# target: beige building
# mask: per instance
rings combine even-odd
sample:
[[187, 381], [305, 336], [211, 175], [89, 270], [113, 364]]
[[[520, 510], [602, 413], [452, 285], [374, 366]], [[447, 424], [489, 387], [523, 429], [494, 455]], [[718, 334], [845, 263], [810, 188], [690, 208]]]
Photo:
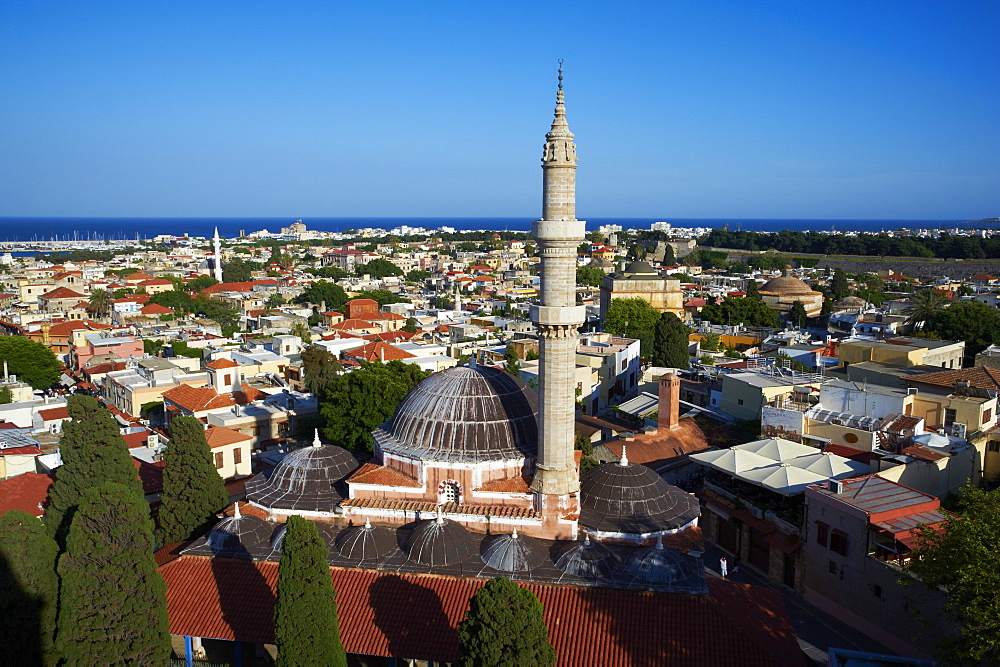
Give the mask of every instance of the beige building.
[[252, 474], [251, 465], [251, 445], [253, 438], [228, 428], [217, 426], [212, 426], [205, 430], [205, 436], [212, 454], [213, 461], [220, 476], [226, 480], [236, 477], [244, 477]]
[[603, 322], [612, 298], [641, 298], [661, 312], [671, 312], [681, 319], [685, 320], [684, 302], [679, 280], [665, 278], [646, 261], [633, 261], [621, 271], [605, 276], [600, 289], [600, 316]]
[[920, 338], [898, 337], [883, 341], [861, 340], [849, 340], [840, 344], [839, 366], [847, 366], [858, 363], [875, 362], [902, 367], [909, 367], [925, 365], [951, 369], [961, 368], [965, 347], [965, 341], [942, 341]]

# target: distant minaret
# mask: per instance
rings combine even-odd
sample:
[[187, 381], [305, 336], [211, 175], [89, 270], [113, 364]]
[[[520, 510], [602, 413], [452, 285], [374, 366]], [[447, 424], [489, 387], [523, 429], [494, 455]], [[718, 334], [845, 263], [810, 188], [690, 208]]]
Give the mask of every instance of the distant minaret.
[[217, 281], [222, 282], [222, 266], [221, 247], [221, 243], [217, 227], [216, 226], [214, 236], [214, 277]]
[[584, 241], [585, 223], [575, 219], [575, 173], [577, 160], [574, 139], [565, 118], [562, 60], [560, 60], [559, 79], [554, 121], [547, 135], [542, 161], [543, 175], [543, 217], [533, 223], [532, 235], [537, 242], [541, 265], [540, 304], [531, 306], [531, 318], [537, 328], [540, 340], [539, 393], [539, 447], [532, 489], [548, 496], [566, 496], [580, 489], [574, 459], [575, 382], [574, 377], [578, 328], [585, 322], [585, 306], [576, 306], [576, 264], [577, 248]]

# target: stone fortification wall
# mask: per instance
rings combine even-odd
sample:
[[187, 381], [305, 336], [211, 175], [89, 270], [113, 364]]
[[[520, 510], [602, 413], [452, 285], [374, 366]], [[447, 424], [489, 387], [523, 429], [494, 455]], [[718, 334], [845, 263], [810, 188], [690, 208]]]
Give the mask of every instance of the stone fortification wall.
[[[782, 253], [754, 253], [728, 250], [727, 262], [746, 261], [761, 254], [795, 258], [800, 257], [819, 260], [815, 268], [840, 268], [849, 273], [875, 273], [879, 271], [889, 270], [914, 278], [935, 278], [946, 277], [954, 279], [964, 279], [980, 273], [1000, 276], [1000, 260], [966, 260], [884, 257], [858, 257], [854, 258], [834, 257], [803, 253], [788, 254]], [[726, 249], [712, 248], [712, 250], [726, 251]]]

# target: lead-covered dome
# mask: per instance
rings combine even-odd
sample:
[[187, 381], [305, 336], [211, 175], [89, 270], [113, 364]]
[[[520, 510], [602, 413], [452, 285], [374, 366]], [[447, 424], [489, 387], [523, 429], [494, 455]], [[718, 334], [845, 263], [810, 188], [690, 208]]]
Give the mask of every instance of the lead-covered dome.
[[394, 531], [386, 527], [372, 525], [367, 517], [364, 525], [350, 526], [340, 531], [335, 540], [335, 547], [342, 557], [356, 560], [377, 560], [395, 552], [398, 548], [396, 535]]
[[275, 509], [328, 512], [342, 499], [334, 486], [359, 467], [358, 461], [347, 451], [337, 446], [321, 444], [317, 436], [312, 446], [292, 451], [284, 457], [268, 478], [260, 473], [247, 482], [246, 489], [248, 499], [261, 506]]
[[769, 280], [759, 287], [759, 292], [780, 295], [811, 295], [815, 293], [810, 286], [803, 281], [792, 276], [782, 276]]
[[556, 560], [556, 566], [565, 573], [589, 579], [594, 579], [611, 576], [619, 564], [618, 558], [604, 545], [590, 540], [590, 536], [585, 536], [584, 541], [572, 541], [562, 548]]
[[540, 565], [546, 559], [546, 555], [531, 539], [520, 536], [515, 529], [512, 533], [496, 535], [484, 540], [481, 549], [481, 558], [486, 565], [498, 571], [511, 572], [528, 572]]
[[518, 459], [534, 456], [537, 449], [537, 395], [520, 380], [499, 369], [481, 366], [460, 366], [435, 373], [411, 390], [400, 404], [394, 416], [372, 434], [383, 452], [427, 460], [474, 463]]
[[662, 538], [658, 538], [656, 545], [636, 550], [626, 563], [625, 570], [640, 580], [649, 582], [673, 584], [697, 577], [699, 573], [701, 564], [697, 559], [684, 555], [674, 550], [663, 547]]
[[182, 553], [233, 558], [244, 558], [258, 560], [266, 559], [272, 551], [271, 540], [274, 526], [255, 516], [241, 514], [238, 504], [234, 509], [234, 515], [221, 520], [204, 536], [182, 551]]
[[580, 526], [599, 534], [637, 536], [668, 532], [683, 528], [700, 516], [699, 503], [693, 496], [667, 483], [654, 471], [646, 466], [629, 462], [624, 454], [621, 461], [602, 465], [590, 470], [581, 480], [581, 503]]
[[423, 565], [436, 566], [450, 565], [465, 559], [472, 553], [473, 539], [467, 530], [461, 525], [453, 521], [445, 519], [440, 514], [437, 518], [421, 522], [413, 530], [406, 542], [406, 550], [409, 559]]

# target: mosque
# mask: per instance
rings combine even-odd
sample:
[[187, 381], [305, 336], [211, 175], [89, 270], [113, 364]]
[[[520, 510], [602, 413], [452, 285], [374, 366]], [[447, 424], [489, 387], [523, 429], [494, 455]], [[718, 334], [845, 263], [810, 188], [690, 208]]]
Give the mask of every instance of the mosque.
[[[539, 393], [498, 369], [469, 365], [436, 372], [412, 390], [387, 422], [374, 432], [374, 461], [362, 465], [343, 448], [320, 442], [289, 453], [272, 472], [255, 476], [246, 485], [247, 501], [235, 504], [208, 534], [192, 542], [165, 546], [155, 556], [166, 584], [170, 633], [183, 641], [188, 664], [205, 651], [203, 640], [229, 642], [237, 666], [249, 644], [261, 655], [274, 640], [273, 613], [287, 516], [299, 515], [314, 522], [326, 543], [343, 648], [366, 664], [456, 664], [460, 658], [456, 628], [476, 590], [489, 578], [504, 576], [519, 582], [542, 602], [550, 640], [562, 664], [795, 665], [801, 653], [777, 592], [705, 576], [697, 499], [665, 482], [653, 469], [630, 461], [624, 446], [620, 460], [596, 467], [580, 478], [574, 453], [574, 371], [577, 331], [584, 320], [584, 308], [575, 303], [576, 248], [584, 237], [584, 223], [575, 219], [575, 143], [566, 121], [561, 70], [555, 117], [544, 146], [544, 216], [532, 226], [542, 260], [540, 303], [531, 308], [540, 343]], [[678, 422], [676, 401], [668, 401], [671, 411], [657, 426], [663, 439], [683, 442], [690, 432]], [[679, 396], [679, 380], [671, 374], [660, 379], [660, 396]]]

